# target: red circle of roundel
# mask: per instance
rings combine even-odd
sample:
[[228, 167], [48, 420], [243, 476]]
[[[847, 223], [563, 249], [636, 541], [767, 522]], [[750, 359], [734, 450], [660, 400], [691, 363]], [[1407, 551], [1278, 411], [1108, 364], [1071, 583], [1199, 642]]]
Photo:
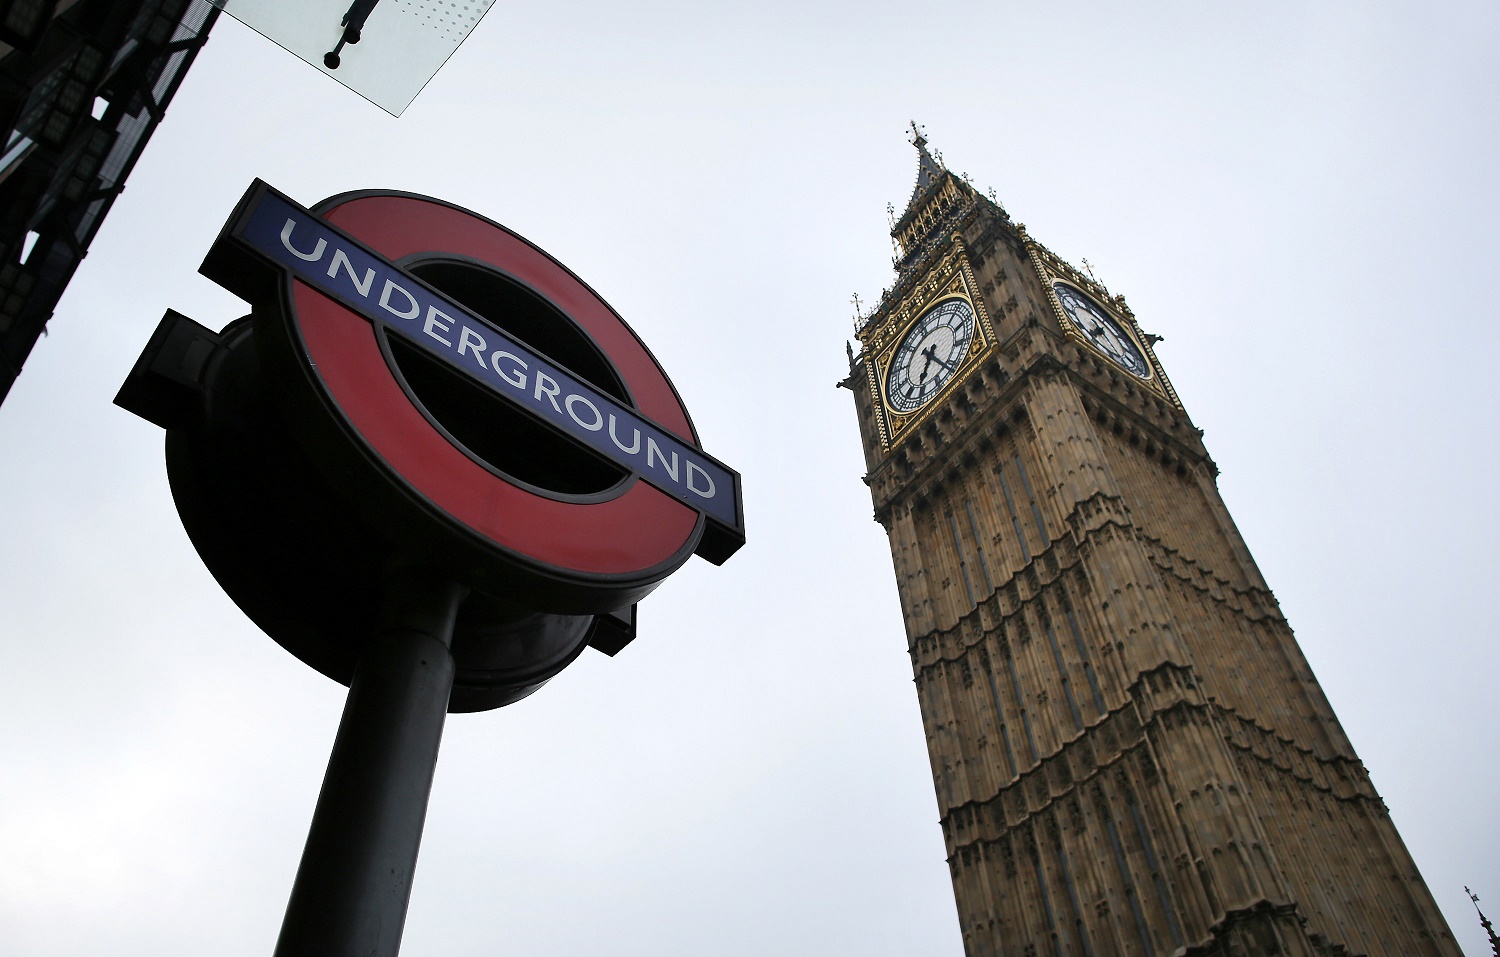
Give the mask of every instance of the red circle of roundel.
[[[643, 481], [632, 482], [624, 493], [604, 501], [582, 503], [556, 500], [523, 488], [486, 469], [452, 444], [413, 404], [385, 360], [373, 323], [297, 279], [291, 289], [294, 318], [311, 362], [328, 393], [370, 449], [434, 506], [493, 544], [545, 565], [587, 575], [628, 575], [652, 568], [680, 555], [698, 526], [699, 513]], [[415, 254], [457, 254], [491, 266], [527, 284], [572, 318], [604, 352], [635, 400], [638, 411], [686, 441], [698, 445], [689, 417], [663, 371], [625, 323], [584, 283], [549, 256], [511, 232], [469, 212], [427, 198], [395, 194], [373, 194], [332, 201], [315, 212], [393, 262]]]

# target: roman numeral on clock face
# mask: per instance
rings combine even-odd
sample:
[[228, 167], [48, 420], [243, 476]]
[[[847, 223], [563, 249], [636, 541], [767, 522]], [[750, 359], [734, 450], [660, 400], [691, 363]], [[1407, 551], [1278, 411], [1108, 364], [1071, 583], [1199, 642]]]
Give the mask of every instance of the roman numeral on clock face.
[[1149, 365], [1133, 340], [1103, 308], [1071, 286], [1056, 283], [1053, 288], [1067, 317], [1088, 341], [1115, 363], [1137, 377], [1149, 378], [1151, 374]]
[[904, 335], [893, 357], [886, 381], [886, 401], [894, 411], [905, 413], [913, 411], [938, 393], [957, 373], [973, 339], [975, 319], [973, 307], [966, 299], [954, 297], [942, 301], [925, 312]]

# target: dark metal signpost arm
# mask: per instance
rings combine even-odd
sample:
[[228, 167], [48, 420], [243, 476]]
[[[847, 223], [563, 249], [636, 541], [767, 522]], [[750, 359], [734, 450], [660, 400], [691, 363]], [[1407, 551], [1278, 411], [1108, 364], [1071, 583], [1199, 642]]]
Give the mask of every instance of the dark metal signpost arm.
[[468, 590], [418, 570], [406, 569], [389, 576], [385, 602], [374, 637], [359, 658], [275, 951], [275, 957], [394, 957], [398, 953], [439, 745], [454, 678], [454, 664], [449, 647], [458, 610]]

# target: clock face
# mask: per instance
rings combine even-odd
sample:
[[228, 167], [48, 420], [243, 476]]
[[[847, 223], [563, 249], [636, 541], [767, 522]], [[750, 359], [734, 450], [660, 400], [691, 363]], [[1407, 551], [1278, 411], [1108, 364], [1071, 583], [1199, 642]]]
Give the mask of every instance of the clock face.
[[934, 396], [956, 374], [973, 338], [976, 314], [966, 300], [954, 298], [940, 303], [925, 313], [907, 334], [895, 352], [886, 383], [887, 401], [891, 408], [902, 413], [914, 411]]
[[1105, 311], [1102, 307], [1072, 287], [1059, 283], [1054, 285], [1054, 290], [1067, 316], [1091, 343], [1108, 357], [1129, 372], [1143, 379], [1149, 378], [1151, 374], [1149, 366], [1136, 344]]

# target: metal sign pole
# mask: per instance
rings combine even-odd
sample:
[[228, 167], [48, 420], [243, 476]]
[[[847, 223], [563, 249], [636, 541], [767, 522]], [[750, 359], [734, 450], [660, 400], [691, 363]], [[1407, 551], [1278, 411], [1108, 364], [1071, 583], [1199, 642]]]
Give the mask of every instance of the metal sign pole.
[[440, 741], [456, 669], [449, 648], [457, 615], [467, 589], [409, 567], [388, 577], [385, 602], [373, 638], [359, 657], [276, 948], [274, 957], [394, 957], [398, 953]]

